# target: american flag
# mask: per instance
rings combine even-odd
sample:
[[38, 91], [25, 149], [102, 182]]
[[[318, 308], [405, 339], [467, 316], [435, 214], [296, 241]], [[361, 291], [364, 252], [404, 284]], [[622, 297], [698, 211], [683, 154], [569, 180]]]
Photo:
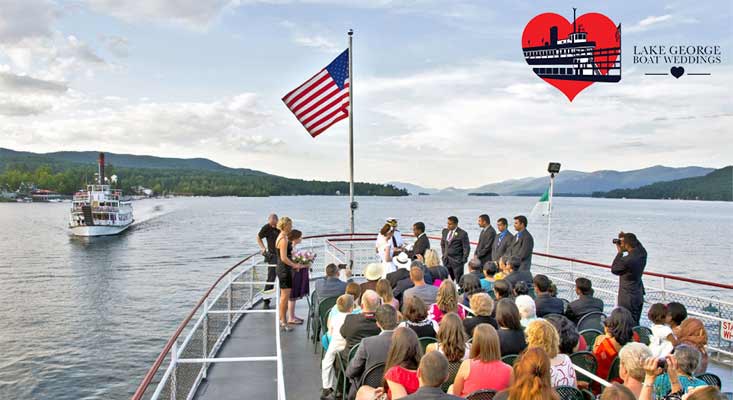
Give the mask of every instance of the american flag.
[[334, 60], [310, 79], [284, 96], [282, 100], [288, 108], [311, 135], [315, 137], [337, 122], [348, 117], [349, 109], [349, 67], [348, 50], [345, 50]]

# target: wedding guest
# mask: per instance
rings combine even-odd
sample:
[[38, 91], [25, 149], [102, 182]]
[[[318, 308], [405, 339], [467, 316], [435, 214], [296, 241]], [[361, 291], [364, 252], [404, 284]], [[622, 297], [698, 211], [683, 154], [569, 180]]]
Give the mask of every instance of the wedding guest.
[[[295, 309], [297, 301], [305, 297], [309, 296], [310, 292], [309, 281], [310, 283], [310, 276], [309, 274], [310, 266], [304, 266], [304, 268], [294, 269], [292, 273], [292, 286], [289, 303], [289, 317], [288, 324], [298, 325], [303, 324], [304, 320], [295, 315]], [[294, 249], [302, 240], [302, 232], [294, 229], [288, 235], [288, 241], [292, 243]]]
[[686, 308], [684, 305], [678, 302], [671, 302], [667, 304], [667, 323], [673, 331], [674, 335], [679, 337], [678, 327], [688, 316]]
[[676, 340], [671, 328], [666, 324], [667, 318], [667, 308], [665, 304], [659, 303], [655, 303], [650, 306], [647, 316], [652, 325], [650, 328], [652, 333], [649, 338], [650, 342], [649, 347], [654, 357], [662, 358], [671, 353], [676, 343]]
[[439, 327], [436, 321], [428, 318], [427, 304], [418, 296], [406, 296], [402, 312], [405, 320], [399, 324], [402, 326], [407, 327], [415, 331], [419, 338], [426, 337], [436, 337]]
[[619, 352], [619, 376], [623, 381], [623, 385], [629, 389], [637, 398], [640, 395], [645, 374], [644, 367], [644, 361], [648, 358], [652, 356], [652, 352], [645, 344], [636, 342], [630, 342], [623, 346]]
[[414, 296], [418, 297], [426, 304], [432, 304], [436, 302], [437, 297], [439, 290], [439, 288], [432, 285], [428, 285], [424, 280], [423, 270], [418, 267], [412, 267], [410, 270], [410, 278], [413, 286], [405, 291], [403, 297], [403, 301], [405, 301], [410, 297]]
[[487, 294], [493, 291], [493, 285], [495, 281], [494, 275], [496, 274], [497, 270], [497, 266], [492, 260], [484, 264], [483, 269], [484, 277], [481, 278], [480, 282], [483, 289]]
[[447, 268], [441, 264], [441, 261], [436, 250], [432, 249], [427, 249], [425, 252], [424, 263], [430, 272], [433, 278], [433, 285], [437, 287], [441, 285], [442, 281], [450, 278], [450, 274]]
[[452, 312], [445, 315], [440, 323], [437, 335], [437, 343], [432, 343], [427, 346], [426, 352], [437, 351], [443, 353], [450, 362], [456, 362], [468, 358], [469, 352], [469, 346], [467, 343], [467, 337], [461, 320], [456, 313]]
[[316, 281], [315, 285], [316, 301], [319, 301], [331, 297], [335, 297], [344, 294], [347, 284], [347, 283], [339, 279], [339, 270], [336, 264], [331, 263], [327, 265], [325, 271], [326, 275], [325, 279]]
[[464, 307], [469, 307], [470, 299], [474, 294], [479, 293], [484, 293], [480, 283], [480, 279], [476, 277], [476, 275], [471, 274], [467, 274], [462, 277], [462, 284], [460, 285], [462, 293], [463, 293], [461, 303]]
[[449, 365], [445, 356], [437, 352], [431, 352], [423, 356], [420, 362], [417, 373], [420, 387], [416, 392], [403, 398], [403, 400], [461, 400], [461, 398], [442, 392], [441, 385], [449, 378]]
[[498, 324], [495, 319], [491, 316], [494, 306], [494, 302], [487, 293], [476, 293], [470, 297], [470, 306], [475, 316], [473, 317], [464, 319], [463, 322], [464, 328], [469, 338], [473, 336], [473, 332], [476, 326], [483, 323], [489, 324], [496, 329], [498, 329]]
[[597, 337], [593, 346], [593, 352], [596, 357], [598, 363], [596, 375], [603, 377], [607, 376], [613, 361], [618, 355], [618, 353], [623, 346], [632, 340], [634, 323], [631, 313], [626, 309], [622, 307], [616, 307], [604, 322], [604, 334]]
[[417, 391], [419, 387], [419, 383], [417, 375], [417, 369], [423, 354], [417, 336], [413, 330], [406, 328], [397, 328], [392, 335], [392, 341], [384, 368], [383, 386], [376, 388], [365, 385], [358, 389], [356, 400], [373, 400], [385, 394], [388, 400], [400, 399]]
[[514, 236], [508, 231], [508, 223], [506, 219], [502, 217], [497, 220], [497, 227], [498, 231], [495, 238], [492, 248], [492, 259], [497, 265], [500, 258], [508, 254], [514, 241]]
[[453, 385], [449, 388], [448, 392], [463, 398], [478, 390], [490, 390], [501, 391], [509, 388], [512, 377], [512, 367], [501, 361], [500, 343], [497, 332], [491, 325], [482, 323], [475, 327], [469, 358], [463, 361], [456, 375]]
[[436, 298], [436, 302], [429, 307], [429, 317], [439, 323], [442, 319], [444, 315], [451, 312], [455, 312], [461, 319], [465, 319], [465, 312], [464, 307], [458, 304], [456, 287], [452, 280], [444, 280], [441, 284]]
[[533, 237], [527, 229], [527, 218], [522, 215], [514, 217], [514, 227], [517, 232], [511, 245], [510, 253], [512, 257], [518, 257], [521, 264], [520, 270], [530, 271], [531, 267], [533, 250], [534, 244]]
[[479, 271], [484, 263], [492, 260], [492, 253], [494, 241], [496, 236], [496, 232], [490, 223], [490, 216], [483, 214], [478, 217], [478, 224], [481, 229], [477, 246], [475, 250], [474, 257], [479, 263]]
[[536, 293], [535, 302], [537, 317], [542, 317], [548, 314], [557, 314], [564, 315], [564, 304], [562, 300], [556, 297], [553, 297], [550, 293], [550, 286], [552, 282], [550, 280], [546, 275], [538, 274], [533, 278], [534, 288]]
[[500, 347], [502, 356], [520, 354], [527, 346], [525, 339], [525, 334], [521, 326], [519, 312], [514, 302], [509, 299], [502, 299], [497, 302], [496, 309], [496, 319], [499, 326], [498, 334], [500, 341]]
[[526, 350], [513, 365], [513, 382], [509, 389], [497, 393], [494, 400], [560, 400], [558, 393], [554, 390], [551, 384], [550, 365], [550, 359], [542, 348], [534, 347]]
[[360, 284], [361, 293], [363, 293], [367, 290], [376, 290], [376, 285], [379, 280], [385, 275], [385, 271], [383, 263], [371, 263], [366, 266], [364, 270], [364, 277], [367, 281]]
[[336, 305], [337, 313], [328, 320], [328, 332], [331, 338], [323, 359], [321, 364], [322, 372], [322, 384], [321, 399], [326, 400], [332, 398], [331, 394], [335, 379], [334, 368], [334, 362], [339, 352], [343, 350], [346, 345], [346, 341], [341, 335], [340, 330], [347, 315], [349, 315], [353, 309], [354, 301], [353, 297], [344, 293], [337, 300]]
[[567, 317], [576, 324], [582, 317], [591, 312], [603, 312], [604, 308], [604, 303], [602, 299], [593, 296], [594, 292], [591, 281], [586, 278], [581, 277], [576, 279], [575, 284], [575, 292], [579, 298], [569, 303], [566, 312]]
[[468, 259], [470, 252], [470, 243], [468, 235], [466, 231], [458, 227], [458, 218], [454, 216], [450, 216], [447, 220], [447, 225], [442, 232], [441, 246], [443, 265], [446, 266], [452, 278], [458, 283], [464, 272], [464, 266]]
[[[606, 387], [598, 398], [601, 400], [637, 400], [637, 398], [629, 389], [622, 385], [617, 382], [613, 382], [611, 386]], [[647, 399], [651, 400], [651, 398]]]
[[278, 220], [277, 229], [281, 231], [276, 240], [275, 246], [278, 250], [278, 255], [277, 274], [279, 283], [280, 291], [279, 313], [280, 317], [280, 327], [287, 332], [293, 329], [288, 322], [286, 317], [290, 315], [288, 308], [290, 298], [291, 290], [293, 286], [292, 273], [293, 269], [298, 269], [307, 268], [303, 265], [292, 261], [292, 243], [289, 242], [288, 236], [292, 230], [292, 220], [288, 217], [283, 217]]
[[[260, 230], [256, 237], [256, 241], [264, 258], [264, 260], [268, 265], [267, 280], [265, 280], [271, 284], [266, 285], [264, 289], [266, 291], [273, 289], [273, 284], [270, 282], [274, 282], [277, 276], [276, 271], [278, 257], [275, 244], [280, 231], [277, 229], [278, 217], [275, 213], [268, 215], [268, 221]], [[270, 306], [270, 297], [263, 299], [263, 307], [268, 310]], [[262, 242], [264, 238], [266, 241]]]
[[521, 295], [515, 298], [515, 303], [518, 309], [521, 318], [520, 322], [523, 328], [527, 327], [529, 323], [537, 319], [535, 306], [535, 302], [530, 296], [526, 295]]
[[379, 307], [381, 300], [375, 291], [367, 290], [362, 296], [362, 312], [358, 314], [351, 314], [345, 317], [345, 320], [340, 330], [341, 336], [345, 338], [346, 342], [346, 346], [341, 353], [343, 359], [347, 359], [351, 348], [365, 338], [379, 334], [381, 331], [376, 323], [375, 311]]
[[495, 281], [493, 286], [494, 296], [497, 301], [506, 298], [513, 299], [512, 293], [512, 289], [511, 284], [506, 281], [502, 279]]
[[680, 325], [678, 328], [677, 343], [684, 344], [688, 344], [693, 346], [701, 353], [701, 359], [695, 372], [695, 376], [706, 372], [708, 364], [708, 354], [706, 350], [706, 347], [708, 343], [708, 336], [704, 325], [701, 320], [694, 318], [686, 318]]
[[521, 264], [519, 258], [514, 257], [509, 259], [507, 263], [507, 271], [508, 273], [503, 279], [510, 283], [513, 287], [517, 286], [520, 282], [524, 283], [528, 287], [533, 287], [533, 277], [529, 270], [520, 270]]
[[383, 305], [384, 304], [392, 306], [395, 310], [399, 310], [399, 304], [398, 300], [393, 297], [392, 289], [389, 282], [385, 279], [380, 279], [377, 283], [376, 287], [376, 291], [381, 299]]
[[553, 387], [564, 386], [577, 386], [577, 379], [573, 364], [569, 356], [559, 352], [560, 340], [558, 332], [552, 324], [546, 320], [542, 319], [537, 319], [529, 323], [526, 329], [526, 341], [529, 348], [536, 347], [542, 348], [550, 359], [551, 383]]

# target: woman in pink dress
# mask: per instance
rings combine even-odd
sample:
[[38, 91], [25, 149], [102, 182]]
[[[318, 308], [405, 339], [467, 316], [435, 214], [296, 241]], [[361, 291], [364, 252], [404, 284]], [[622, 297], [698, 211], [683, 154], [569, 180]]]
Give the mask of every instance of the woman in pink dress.
[[512, 377], [512, 367], [501, 361], [501, 354], [498, 334], [493, 326], [483, 323], [475, 327], [470, 352], [470, 358], [463, 361], [454, 380], [454, 384], [449, 388], [448, 392], [460, 397], [464, 397], [478, 390], [486, 389], [500, 391], [509, 388]]

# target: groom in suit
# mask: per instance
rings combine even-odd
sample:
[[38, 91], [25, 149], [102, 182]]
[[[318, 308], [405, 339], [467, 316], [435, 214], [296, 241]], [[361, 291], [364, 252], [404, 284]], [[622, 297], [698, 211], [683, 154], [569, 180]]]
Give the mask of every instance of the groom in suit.
[[492, 260], [492, 248], [496, 236], [496, 232], [490, 223], [489, 215], [483, 214], [478, 217], [478, 226], [482, 229], [480, 234], [478, 243], [474, 255], [481, 263], [480, 265], [482, 266], [488, 261]]
[[467, 232], [458, 227], [458, 218], [454, 216], [449, 216], [447, 222], [447, 227], [443, 229], [441, 242], [442, 260], [444, 265], [448, 270], [452, 278], [455, 282], [459, 281], [464, 272], [464, 266], [468, 259], [470, 252], [470, 243]]
[[426, 249], [430, 249], [430, 243], [428, 238], [425, 232], [425, 226], [423, 222], [417, 222], [413, 224], [413, 233], [416, 239], [413, 245], [412, 250], [408, 253], [413, 260], [419, 255], [424, 257]]

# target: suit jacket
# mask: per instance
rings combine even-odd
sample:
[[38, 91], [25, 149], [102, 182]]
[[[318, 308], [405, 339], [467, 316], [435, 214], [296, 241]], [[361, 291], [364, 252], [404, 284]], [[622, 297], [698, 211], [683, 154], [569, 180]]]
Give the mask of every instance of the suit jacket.
[[430, 243], [429, 239], [425, 233], [419, 235], [413, 245], [412, 251], [408, 253], [410, 257], [414, 259], [418, 254], [424, 256], [426, 250], [430, 248]]
[[509, 232], [507, 230], [505, 235], [500, 241], [500, 234], [496, 234], [496, 237], [492, 245], [492, 252], [491, 257], [492, 261], [497, 261], [503, 256], [509, 254], [511, 246], [514, 241], [514, 236]]
[[525, 230], [516, 234], [511, 246], [510, 256], [513, 258], [518, 257], [521, 263], [520, 270], [530, 271], [531, 265], [532, 255], [534, 243], [532, 235], [525, 228]]
[[440, 387], [435, 388], [433, 387], [425, 387], [421, 387], [414, 393], [401, 398], [404, 400], [462, 400], [463, 398], [448, 394], [442, 391]]
[[405, 268], [399, 268], [395, 271], [391, 272], [386, 275], [386, 278], [389, 282], [393, 290], [396, 287], [398, 282], [404, 279], [409, 279], [409, 269]]
[[476, 247], [475, 252], [475, 256], [481, 261], [482, 265], [486, 262], [492, 260], [493, 244], [496, 236], [496, 232], [492, 226], [487, 226], [479, 236], [479, 240]]
[[564, 305], [563, 301], [559, 298], [550, 296], [549, 294], [543, 293], [538, 293], [535, 299], [536, 312], [536, 316], [540, 318], [548, 314], [552, 313], [557, 314], [564, 315]]
[[604, 308], [604, 301], [591, 295], [580, 295], [578, 299], [569, 303], [566, 315], [569, 319], [575, 323], [577, 323], [580, 318], [588, 313], [596, 311], [603, 312]]
[[334, 277], [328, 277], [322, 280], [317, 280], [315, 283], [315, 288], [316, 296], [319, 301], [331, 297], [339, 296], [345, 293], [345, 289], [348, 283], [342, 281], [338, 278]]
[[619, 287], [618, 304], [624, 306], [628, 303], [630, 298], [638, 299], [643, 297], [644, 289], [642, 280], [643, 272], [645, 268], [647, 259], [647, 253], [644, 247], [640, 245], [630, 253], [626, 255], [622, 253], [618, 253], [613, 262], [611, 272], [619, 277]]
[[391, 344], [392, 335], [393, 331], [382, 331], [379, 335], [368, 337], [363, 339], [354, 357], [346, 368], [345, 375], [357, 383], [361, 377], [368, 369], [377, 364], [386, 362], [387, 355]]
[[348, 355], [351, 348], [365, 338], [379, 334], [381, 330], [376, 324], [375, 314], [363, 312], [359, 314], [353, 314], [347, 315], [340, 329], [340, 334], [346, 339], [346, 346], [342, 353], [343, 358], [348, 360]]
[[527, 283], [528, 288], [532, 288], [533, 284], [533, 277], [531, 272], [527, 271], [517, 270], [505, 277], [504, 280], [510, 283], [514, 287], [516, 283], [522, 281]]
[[445, 266], [463, 265], [467, 262], [470, 252], [470, 243], [467, 232], [457, 226], [451, 241], [446, 240], [450, 231], [446, 228], [442, 230], [441, 249], [443, 262]]

